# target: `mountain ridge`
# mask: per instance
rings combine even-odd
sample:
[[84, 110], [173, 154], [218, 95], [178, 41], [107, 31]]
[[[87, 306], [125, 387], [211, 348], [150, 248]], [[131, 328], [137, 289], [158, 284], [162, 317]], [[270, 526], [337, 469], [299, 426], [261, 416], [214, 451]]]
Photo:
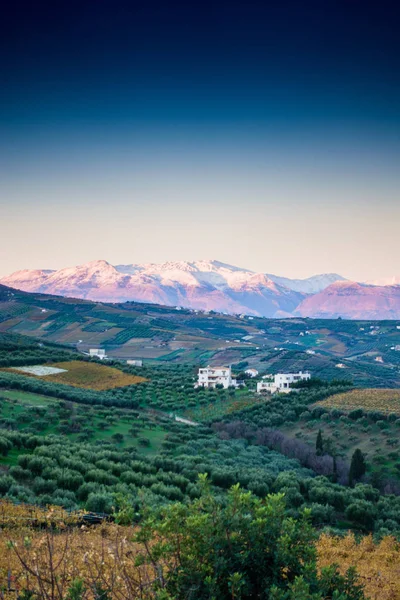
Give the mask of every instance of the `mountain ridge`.
[[[28, 270], [18, 271], [0, 280], [5, 285], [30, 292], [37, 292], [109, 302], [138, 301], [171, 305], [179, 305], [189, 308], [235, 313], [243, 313], [271, 317], [291, 314], [307, 294], [301, 290], [300, 280], [295, 280], [294, 290], [290, 286], [290, 279], [285, 280], [286, 285], [281, 284], [278, 277], [252, 271], [215, 260], [185, 261], [171, 261], [160, 264], [156, 263], [113, 265], [104, 260], [96, 260], [74, 267], [68, 267], [58, 270]], [[320, 281], [318, 288], [331, 282], [335, 275], [329, 275], [324, 283], [324, 276], [317, 276]], [[307, 279], [305, 284], [308, 290], [310, 283]]]
[[[373, 284], [352, 282], [335, 273], [320, 274], [304, 279], [291, 279], [267, 273], [259, 273], [212, 259], [195, 261], [170, 261], [163, 263], [135, 263], [114, 265], [103, 259], [88, 262], [81, 265], [54, 270], [47, 269], [21, 270], [0, 279], [3, 285], [29, 292], [36, 292], [103, 302], [119, 302], [133, 301], [183, 307], [192, 309], [277, 318], [284, 316], [320, 316], [326, 318], [341, 316], [345, 318], [400, 318], [400, 299], [397, 290], [400, 286], [380, 286]], [[354, 304], [350, 306], [349, 296]]]
[[400, 319], [400, 285], [380, 286], [348, 281], [336, 281], [322, 291], [303, 300], [293, 314], [303, 317], [324, 318], [363, 319], [372, 320], [395, 320]]

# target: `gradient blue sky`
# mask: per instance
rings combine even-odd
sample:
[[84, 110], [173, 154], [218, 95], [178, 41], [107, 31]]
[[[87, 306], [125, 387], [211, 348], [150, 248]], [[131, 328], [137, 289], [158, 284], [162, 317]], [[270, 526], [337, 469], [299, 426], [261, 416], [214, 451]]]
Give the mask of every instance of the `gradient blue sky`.
[[161, 3], [116, 2], [21, 3], [6, 7], [0, 33], [0, 276], [22, 268], [58, 268], [101, 258], [117, 263], [213, 258], [254, 269], [297, 278], [331, 270], [359, 280], [399, 273], [400, 239], [400, 64], [399, 15], [395, 2], [374, 3], [321, 1]]

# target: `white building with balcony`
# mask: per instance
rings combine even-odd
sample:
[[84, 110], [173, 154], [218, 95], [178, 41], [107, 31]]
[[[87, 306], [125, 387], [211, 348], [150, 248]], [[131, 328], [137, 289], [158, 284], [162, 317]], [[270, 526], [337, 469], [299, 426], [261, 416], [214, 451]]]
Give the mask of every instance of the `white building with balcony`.
[[237, 386], [236, 379], [232, 378], [231, 368], [229, 367], [218, 366], [214, 367], [209, 366], [199, 369], [198, 374], [198, 380], [194, 387], [214, 388], [218, 385], [222, 385], [224, 388], [228, 388], [231, 386]]
[[308, 372], [303, 372], [301, 371], [297, 373], [279, 373], [273, 376], [267, 376], [257, 383], [257, 393], [273, 393], [277, 392], [282, 393], [289, 393], [292, 389], [292, 385], [300, 381], [309, 380], [312, 375]]

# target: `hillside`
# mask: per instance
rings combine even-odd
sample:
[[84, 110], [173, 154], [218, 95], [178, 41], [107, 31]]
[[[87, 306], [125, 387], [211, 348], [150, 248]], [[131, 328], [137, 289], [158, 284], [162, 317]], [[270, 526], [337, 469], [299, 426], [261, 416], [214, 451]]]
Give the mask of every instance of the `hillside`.
[[[288, 565], [287, 532], [297, 556], [302, 545], [293, 540], [298, 526], [309, 556], [315, 556], [314, 542], [322, 546], [317, 560], [326, 565], [334, 561], [334, 545], [341, 544], [348, 564], [358, 552], [351, 535], [317, 539], [322, 528], [329, 527], [330, 534], [354, 530], [358, 539], [371, 532], [384, 539], [390, 565], [387, 569], [383, 556], [370, 579], [363, 551], [359, 580], [375, 593], [375, 578], [389, 600], [396, 593], [394, 564], [399, 550], [392, 537], [400, 532], [399, 391], [354, 389], [344, 381], [322, 381], [316, 378], [296, 393], [269, 397], [255, 394], [255, 380], [248, 380], [245, 389], [194, 389], [195, 364], [170, 364], [166, 361], [146, 361], [142, 367], [132, 367], [121, 361], [95, 361], [71, 348], [46, 340], [45, 329], [61, 319], [62, 328], [50, 331], [52, 337], [73, 324], [83, 327], [78, 317], [91, 319], [90, 311], [117, 310], [122, 317], [135, 306], [118, 307], [0, 289], [2, 316], [10, 312], [31, 323], [38, 314], [44, 317], [41, 340], [9, 332], [0, 333], [0, 496], [1, 546], [0, 581], [11, 581], [16, 589], [36, 592], [55, 563], [60, 566], [51, 571], [62, 591], [53, 597], [61, 600], [83, 582], [89, 591], [83, 598], [91, 599], [100, 563], [103, 588], [113, 600], [132, 587], [141, 564], [146, 574], [151, 563], [156, 570], [146, 582], [146, 599], [158, 598], [149, 593], [157, 584], [163, 558], [169, 561], [165, 570], [165, 584], [176, 562], [168, 555], [174, 543], [180, 555], [186, 546], [189, 589], [205, 554], [214, 566], [216, 546], [232, 567], [248, 574], [249, 583], [254, 577], [254, 554], [245, 551], [249, 546], [261, 549], [257, 565], [278, 556], [285, 541], [283, 565]], [[245, 319], [222, 317], [225, 330], [238, 324], [270, 335], [302, 339], [303, 345], [326, 341], [334, 353], [355, 342], [352, 356], [342, 361], [355, 365], [363, 335], [387, 343], [396, 330], [391, 322], [374, 323], [368, 330], [356, 322], [333, 321]], [[262, 371], [301, 367], [304, 360], [313, 361], [314, 371], [355, 374], [355, 367], [335, 371], [333, 354], [307, 354], [293, 341], [289, 350], [252, 348]], [[152, 305], [139, 305], [137, 312], [148, 319], [149, 336], [156, 335], [161, 323], [175, 318], [175, 333], [190, 329], [190, 318], [195, 319], [201, 341], [211, 336], [203, 324], [219, 315], [202, 315], [201, 330], [197, 314], [160, 307], [156, 317]], [[362, 449], [366, 462], [366, 478], [351, 481], [350, 458], [355, 447]], [[371, 376], [381, 387], [395, 366], [379, 364]], [[142, 544], [162, 561], [157, 563], [139, 560]], [[231, 588], [223, 583], [228, 576], [215, 577], [215, 584], [222, 582], [218, 597], [229, 599]], [[323, 434], [323, 455], [315, 451], [318, 430]], [[380, 547], [368, 542], [369, 555], [379, 557]], [[363, 393], [384, 400], [370, 404], [363, 400]], [[348, 407], [364, 407], [347, 411], [340, 398], [349, 398]], [[279, 523], [277, 549], [270, 549]], [[27, 565], [37, 565], [27, 579]], [[303, 510], [308, 508], [309, 520], [304, 522]], [[199, 543], [192, 571], [193, 550]], [[342, 585], [336, 573], [333, 586]], [[93, 524], [106, 518], [114, 523]], [[254, 598], [252, 590], [244, 598]]]
[[0, 333], [22, 334], [50, 343], [59, 343], [82, 352], [92, 348], [103, 347], [111, 358], [130, 359], [143, 359], [149, 363], [228, 364], [256, 367], [261, 373], [292, 369], [310, 369], [314, 374], [324, 378], [353, 378], [357, 384], [372, 387], [396, 387], [400, 385], [400, 352], [395, 350], [399, 340], [398, 322], [394, 321], [362, 321], [295, 319], [272, 319], [223, 315], [210, 312], [200, 312], [142, 303], [109, 304], [63, 298], [41, 294], [31, 294], [0, 286]]
[[326, 318], [363, 319], [400, 319], [400, 285], [387, 285], [383, 286], [363, 284], [345, 281], [338, 281], [316, 294], [305, 299], [297, 308], [295, 313], [303, 317]]

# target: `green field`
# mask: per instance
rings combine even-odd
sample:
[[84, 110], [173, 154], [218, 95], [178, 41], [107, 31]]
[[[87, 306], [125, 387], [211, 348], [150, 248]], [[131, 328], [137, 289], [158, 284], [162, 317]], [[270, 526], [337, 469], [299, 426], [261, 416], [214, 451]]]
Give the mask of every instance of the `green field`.
[[57, 401], [56, 399], [50, 397], [28, 392], [24, 392], [16, 390], [0, 390], [0, 398], [4, 398], [15, 401], [23, 405], [43, 406], [49, 403], [53, 403]]
[[[29, 432], [42, 436], [51, 434], [64, 435], [73, 440], [78, 440], [80, 435], [93, 442], [103, 440], [115, 443], [121, 448], [134, 447], [144, 454], [153, 454], [158, 452], [167, 432], [157, 421], [154, 416], [149, 416], [145, 411], [133, 411], [117, 409], [108, 410], [101, 407], [89, 407], [70, 402], [66, 403], [54, 398], [28, 392], [9, 390], [0, 390], [0, 423], [3, 428]], [[11, 453], [5, 458], [0, 458], [0, 464], [12, 464], [15, 460], [15, 455]], [[124, 437], [122, 441], [117, 441], [112, 437], [116, 434], [120, 434]], [[144, 446], [139, 443], [142, 438], [149, 440], [149, 445]], [[134, 436], [131, 432], [132, 426], [137, 430]]]

